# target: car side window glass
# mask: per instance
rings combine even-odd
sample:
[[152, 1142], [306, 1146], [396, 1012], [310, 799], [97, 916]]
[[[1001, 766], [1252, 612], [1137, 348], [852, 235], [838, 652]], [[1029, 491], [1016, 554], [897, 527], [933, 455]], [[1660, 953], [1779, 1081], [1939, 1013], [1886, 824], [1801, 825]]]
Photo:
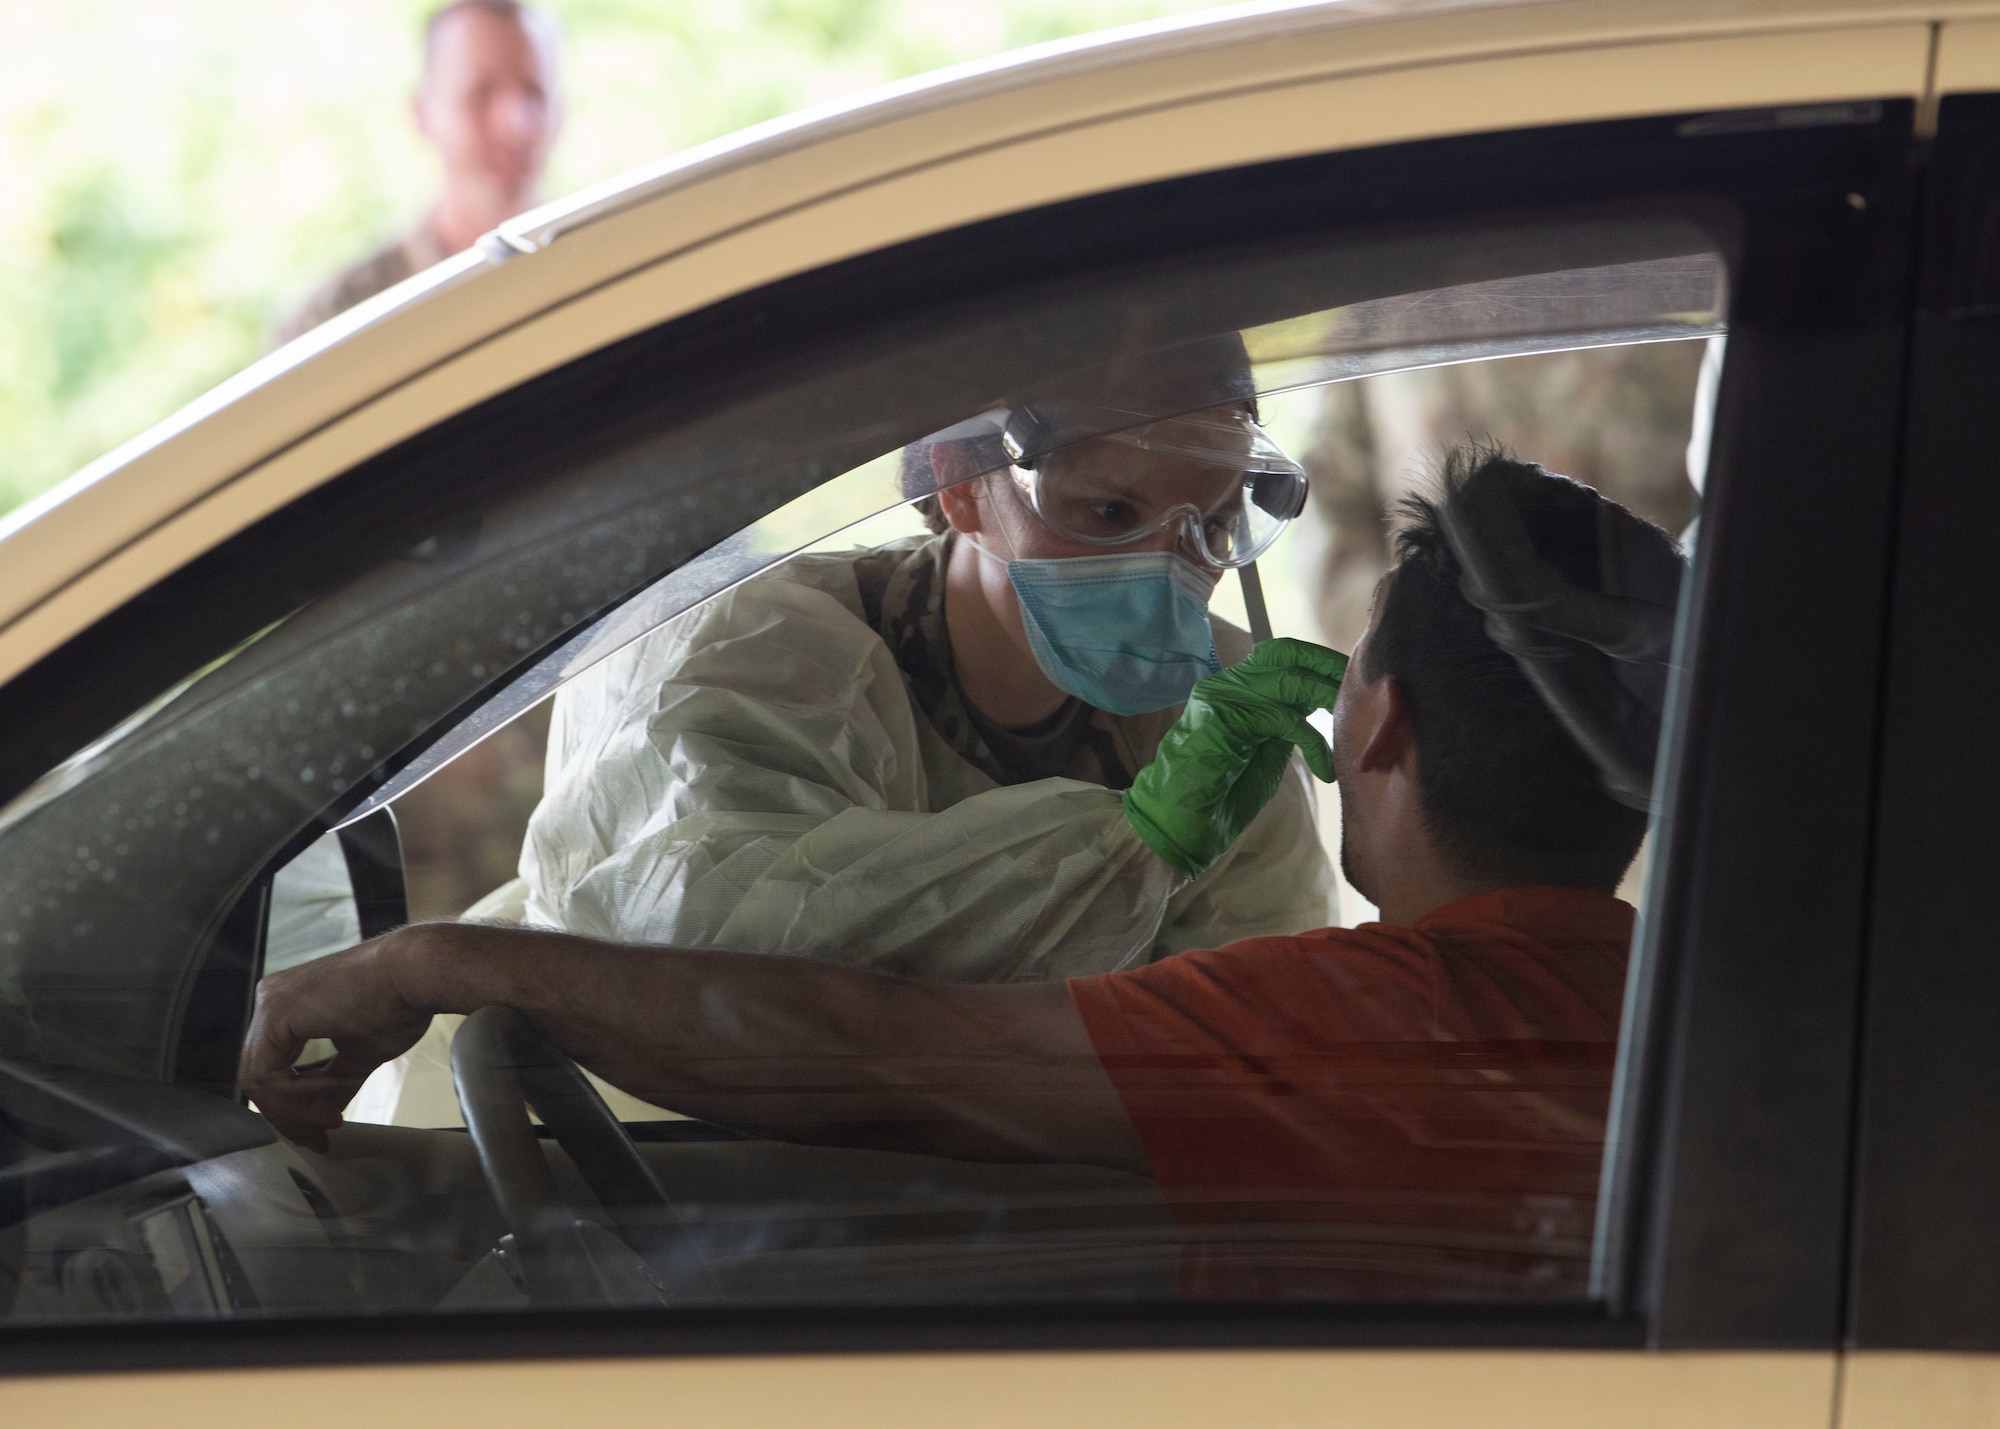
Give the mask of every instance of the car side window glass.
[[[181, 1314], [145, 1202], [190, 1195], [180, 1240], [214, 1262], [212, 1302], [265, 1314], [585, 1307], [1261, 1300], [1581, 1300], [1590, 1296], [1595, 1220], [1685, 548], [1699, 513], [1700, 373], [1727, 323], [1727, 266], [1707, 232], [1678, 219], [1625, 217], [1377, 236], [1198, 261], [965, 311], [463, 504], [437, 531], [263, 634], [0, 811], [5, 1055], [99, 1087], [164, 1086], [160, 1144], [177, 1117], [210, 1119], [177, 1161], [34, 1195], [18, 1207], [17, 1317]], [[393, 942], [408, 1017], [364, 1028], [350, 947], [409, 917]], [[109, 1310], [64, 1279], [75, 1246], [115, 1251], [141, 1288]], [[123, 1134], [84, 1117], [23, 1133], [27, 1158], [96, 1154]], [[243, 1005], [260, 977], [266, 1010], [235, 1079]], [[115, 892], [84, 899], [92, 858]]]

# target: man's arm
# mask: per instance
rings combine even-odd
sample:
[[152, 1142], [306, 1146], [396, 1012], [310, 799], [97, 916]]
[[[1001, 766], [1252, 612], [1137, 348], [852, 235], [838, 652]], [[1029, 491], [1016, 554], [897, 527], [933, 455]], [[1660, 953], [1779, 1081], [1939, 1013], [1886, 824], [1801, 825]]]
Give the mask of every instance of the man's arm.
[[[1147, 1158], [1062, 983], [937, 986], [791, 957], [617, 945], [550, 932], [440, 923], [412, 925], [349, 950], [264, 979], [241, 1062], [242, 1087], [281, 1132], [319, 1148], [367, 1074], [413, 1045], [436, 1013], [469, 1013], [496, 1003], [521, 1011], [576, 1060], [633, 1095], [699, 1118], [786, 1140], [927, 1152], [973, 1159], [1072, 1161], [1145, 1172]], [[295, 1074], [291, 1064], [311, 1038], [331, 1038], [338, 1055], [324, 1066]]]

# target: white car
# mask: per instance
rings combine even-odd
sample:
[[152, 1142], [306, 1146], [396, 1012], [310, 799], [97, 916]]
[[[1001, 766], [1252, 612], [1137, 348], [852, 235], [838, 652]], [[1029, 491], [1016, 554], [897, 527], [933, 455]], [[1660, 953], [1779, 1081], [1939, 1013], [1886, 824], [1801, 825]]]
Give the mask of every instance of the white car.
[[[2000, 991], [1989, 907], [2000, 683], [1976, 633], [1999, 626], [2000, 0], [1348, 0], [1248, 6], [978, 64], [744, 133], [538, 211], [288, 346], [0, 525], [0, 1418], [12, 1424], [445, 1423], [1951, 1426], [2000, 1423], [2000, 1069], [1991, 1034]], [[519, 1072], [503, 1038], [456, 1049], [471, 1132], [378, 1095], [322, 1153], [279, 1139], [237, 1090], [236, 1064], [259, 975], [400, 924], [407, 912], [393, 811], [425, 778], [677, 618], [863, 520], [886, 533], [916, 496], [908, 455], [1034, 393], [1075, 396], [1120, 362], [1236, 334], [1266, 411], [1384, 372], [1643, 343], [1701, 343], [1722, 358], [1623, 1024], [1579, 1136], [1601, 1166], [1594, 1194], [1518, 1202], [1532, 1272], [1505, 1284], [1448, 1269], [1477, 1246], [1418, 1244], [1442, 1266], [1422, 1294], [1224, 1300], [1186, 1293], [1158, 1186], [1124, 1172], [785, 1146], [619, 1100], [614, 1121], [556, 1057]], [[571, 1280], [540, 1271], [523, 1186], [559, 1224]], [[1177, 414], [1100, 406], [1076, 420], [1087, 438]], [[672, 1207], [621, 1216], [624, 1174], [656, 1178]]]

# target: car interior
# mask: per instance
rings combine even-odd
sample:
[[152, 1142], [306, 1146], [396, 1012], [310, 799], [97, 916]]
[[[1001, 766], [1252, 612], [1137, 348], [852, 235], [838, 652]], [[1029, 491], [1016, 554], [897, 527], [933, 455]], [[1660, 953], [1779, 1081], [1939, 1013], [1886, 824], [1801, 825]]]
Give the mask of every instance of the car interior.
[[[1060, 411], [1065, 442], [1106, 438], [1201, 406], [1112, 399], [1121, 365], [1240, 342], [1261, 423], [1310, 474], [1307, 504], [1269, 553], [1216, 588], [1214, 616], [1249, 635], [1290, 634], [1347, 650], [1362, 630], [1399, 508], [1445, 445], [1488, 438], [1586, 482], [1693, 544], [1709, 405], [1729, 315], [1730, 234], [1678, 213], [1627, 208], [1291, 238], [1008, 290], [793, 351], [780, 331], [741, 334], [781, 355], [700, 389], [665, 383], [661, 347], [621, 342], [371, 461], [344, 490], [400, 494], [320, 594], [258, 618], [222, 655], [185, 670], [0, 810], [0, 1306], [11, 1323], [507, 1311], [532, 1308], [1153, 1303], [1177, 1298], [1181, 1234], [1151, 1178], [1087, 1165], [989, 1163], [768, 1140], [650, 1105], [581, 1071], [520, 1015], [500, 1007], [449, 1020], [363, 1088], [324, 1155], [281, 1139], [236, 1087], [236, 1063], [255, 983], [420, 917], [531, 918], [510, 888], [566, 694], [609, 659], [787, 562], [921, 539], [940, 470], [970, 482], [1004, 469], [1010, 457], [966, 439], [997, 410]], [[1551, 1208], [1575, 1226], [1550, 1253], [1549, 1298], [1587, 1299], [1595, 1230], [1587, 1209]], [[1313, 809], [1330, 867], [1339, 867], [1339, 801], [1322, 788]], [[1339, 877], [1329, 922], [1355, 926], [1374, 911]], [[1623, 896], [1640, 901], [1644, 856]]]

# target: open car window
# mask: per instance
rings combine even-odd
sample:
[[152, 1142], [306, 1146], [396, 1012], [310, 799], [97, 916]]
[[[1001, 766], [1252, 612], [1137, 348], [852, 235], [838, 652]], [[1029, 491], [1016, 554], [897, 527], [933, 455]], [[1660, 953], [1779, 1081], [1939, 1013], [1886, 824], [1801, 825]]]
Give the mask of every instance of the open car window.
[[[1608, 842], [1573, 879], [1479, 863], [1484, 898], [1420, 935], [1371, 922], [1394, 879], [1343, 844], [1344, 796], [1293, 755], [1199, 868], [1175, 861], [1130, 812], [1196, 678], [1240, 666], [1264, 632], [1349, 652], [1364, 635], [1424, 479], [1454, 445], [1497, 440], [1637, 512], [1669, 547], [1694, 525], [1699, 367], [1727, 325], [1727, 266], [1715, 235], [1674, 217], [1619, 216], [1353, 237], [1124, 273], [932, 313], [709, 404], [661, 405], [441, 483], [420, 536], [160, 695], [0, 812], [0, 1136], [7, 1138], [0, 1257], [17, 1319], [620, 1306], [1315, 1299], [1587, 1300], [1649, 799], [1594, 810]], [[1075, 1015], [1144, 1161], [1066, 1142], [1061, 1157], [964, 1154], [959, 1143], [803, 1135], [570, 1068], [528, 1019], [444, 1017], [362, 1084], [325, 1152], [278, 1140], [236, 1088], [235, 1067], [255, 979], [317, 962], [413, 913], [645, 947], [729, 949], [955, 987], [1073, 988]], [[1071, 561], [1124, 576], [1158, 553], [1137, 605], [1092, 605]], [[1438, 971], [1497, 957], [1484, 991], [1441, 985]], [[948, 606], [980, 593], [992, 622], [955, 625]], [[1672, 616], [1674, 586], [1642, 593]]]

